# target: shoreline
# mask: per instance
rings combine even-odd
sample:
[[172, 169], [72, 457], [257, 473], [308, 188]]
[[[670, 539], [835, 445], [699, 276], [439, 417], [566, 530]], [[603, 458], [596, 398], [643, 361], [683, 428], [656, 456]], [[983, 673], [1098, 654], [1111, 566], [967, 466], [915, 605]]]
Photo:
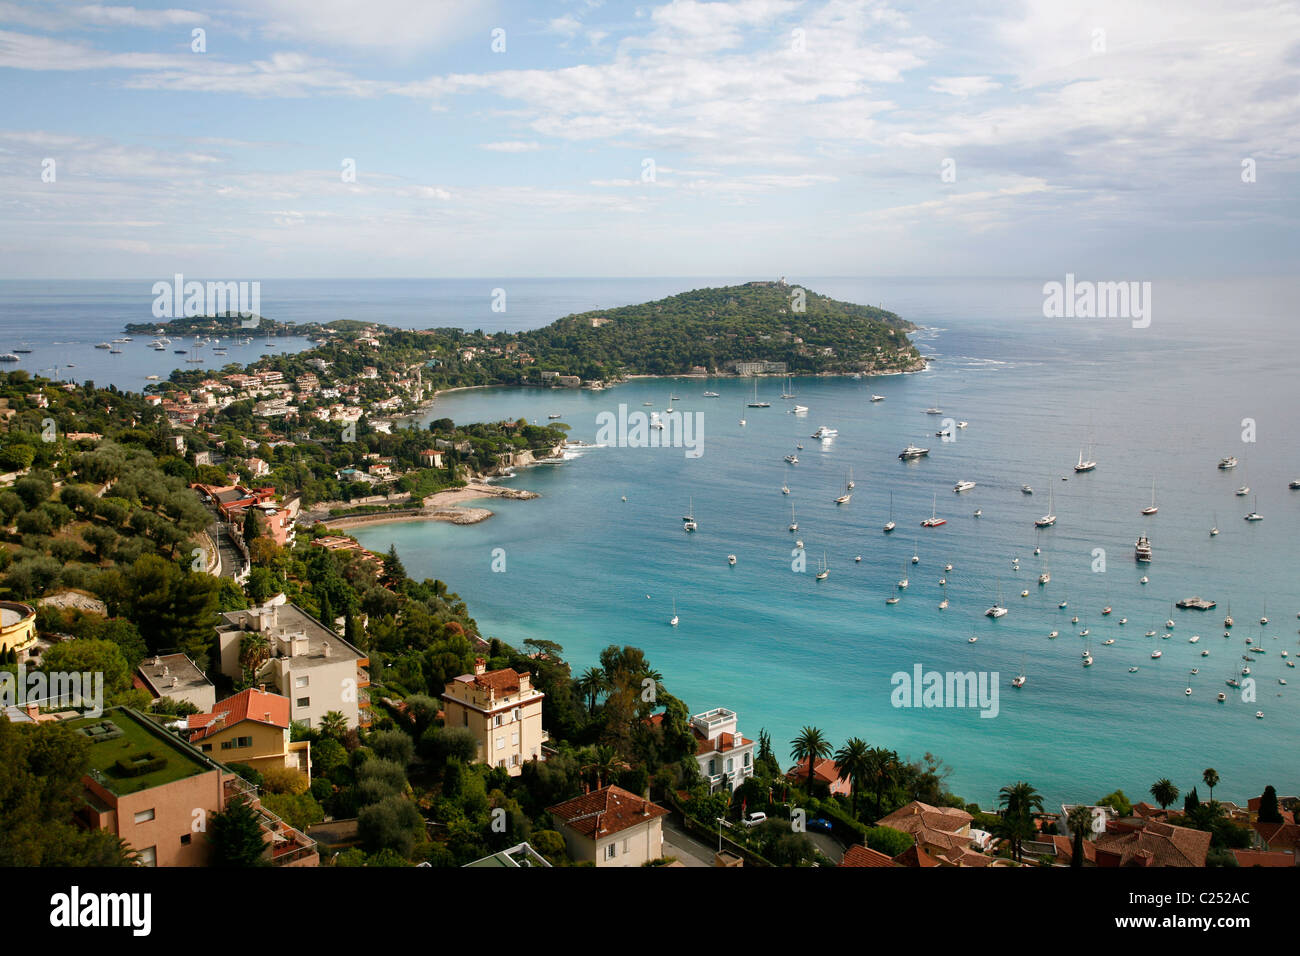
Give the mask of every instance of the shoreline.
[[432, 520], [464, 525], [480, 523], [495, 514], [491, 509], [462, 507], [466, 502], [496, 497], [514, 500], [530, 500], [541, 496], [534, 492], [488, 484], [481, 479], [476, 479], [461, 487], [446, 489], [425, 497], [419, 508], [320, 519], [317, 523], [333, 530], [344, 531], [351, 528], [382, 524]]

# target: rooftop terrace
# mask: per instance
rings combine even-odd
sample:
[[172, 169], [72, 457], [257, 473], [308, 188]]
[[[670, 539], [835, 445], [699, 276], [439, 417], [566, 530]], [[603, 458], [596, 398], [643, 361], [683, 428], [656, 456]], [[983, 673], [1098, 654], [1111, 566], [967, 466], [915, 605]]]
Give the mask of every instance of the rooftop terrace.
[[69, 725], [93, 740], [88, 754], [91, 774], [97, 782], [118, 796], [131, 794], [217, 769], [217, 765], [148, 720], [123, 708], [107, 709], [102, 716], [71, 721]]

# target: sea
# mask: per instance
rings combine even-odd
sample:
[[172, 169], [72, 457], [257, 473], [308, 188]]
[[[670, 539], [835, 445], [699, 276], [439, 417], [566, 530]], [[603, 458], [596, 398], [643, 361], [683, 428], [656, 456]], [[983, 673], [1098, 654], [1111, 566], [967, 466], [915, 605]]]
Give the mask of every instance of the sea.
[[[989, 808], [1002, 787], [1024, 779], [1041, 791], [1049, 808], [1122, 790], [1136, 803], [1161, 776], [1189, 792], [1209, 766], [1221, 776], [1215, 797], [1243, 802], [1271, 783], [1281, 794], [1300, 792], [1294, 755], [1300, 735], [1300, 617], [1295, 544], [1300, 527], [1300, 445], [1293, 436], [1300, 330], [1293, 316], [1300, 279], [1152, 280], [1149, 319], [1044, 317], [1044, 284], [1065, 276], [983, 279], [790, 277], [815, 292], [890, 309], [923, 327], [911, 336], [928, 360], [925, 372], [877, 377], [760, 377], [757, 392], [771, 407], [753, 409], [754, 379], [637, 379], [605, 390], [477, 389], [443, 393], [420, 419], [562, 421], [576, 443], [561, 462], [522, 469], [506, 484], [540, 493], [534, 500], [491, 499], [492, 519], [466, 527], [437, 522], [369, 525], [354, 532], [363, 545], [380, 553], [395, 545], [410, 575], [441, 578], [466, 601], [482, 632], [517, 645], [531, 637], [556, 641], [579, 673], [608, 645], [638, 645], [692, 712], [731, 708], [747, 738], [766, 729], [783, 761], [802, 726], [818, 726], [836, 747], [852, 735], [911, 759], [940, 758], [951, 791]], [[727, 278], [264, 281], [261, 313], [277, 320], [363, 319], [416, 328], [454, 326], [492, 331], [539, 327], [565, 314], [641, 302], [694, 288], [746, 281]], [[151, 352], [140, 336], [113, 357], [93, 345], [120, 336], [122, 322], [148, 320], [150, 281], [130, 283], [0, 282], [0, 352], [25, 344], [22, 368], [74, 363], [79, 377], [134, 390], [185, 356]], [[597, 445], [607, 418], [671, 407], [701, 423], [699, 450]], [[919, 672], [973, 676], [985, 698], [944, 693], [932, 706], [901, 683]], [[1174, 601], [1196, 595], [1218, 602], [1211, 611], [1174, 609]], [[925, 458], [903, 463], [897, 454], [910, 443], [931, 449]], [[1150, 537], [1152, 563], [1134, 561], [1138, 535]], [[268, 346], [259, 339], [228, 358], [249, 361]], [[836, 505], [851, 471], [855, 485], [850, 502]], [[1074, 473], [1080, 456], [1097, 460], [1095, 471]], [[1033, 521], [1051, 510], [1058, 522], [1039, 531]], [[828, 442], [810, 437], [821, 425], [839, 432]], [[1009, 612], [996, 620], [983, 612], [998, 602]], [[280, 338], [279, 350], [308, 344]]]

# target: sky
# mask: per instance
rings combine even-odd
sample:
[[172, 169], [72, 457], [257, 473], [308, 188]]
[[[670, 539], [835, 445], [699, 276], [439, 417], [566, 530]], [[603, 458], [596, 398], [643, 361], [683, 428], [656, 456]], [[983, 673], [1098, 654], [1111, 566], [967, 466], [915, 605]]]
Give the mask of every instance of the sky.
[[1300, 7], [1296, 3], [1175, 1], [898, 3], [839, 0], [626, 3], [615, 0], [228, 0], [202, 5], [84, 3], [79, 0], [0, 0], [0, 278], [279, 277], [680, 276], [1062, 276], [1068, 272], [1101, 280], [1291, 274], [1300, 258]]

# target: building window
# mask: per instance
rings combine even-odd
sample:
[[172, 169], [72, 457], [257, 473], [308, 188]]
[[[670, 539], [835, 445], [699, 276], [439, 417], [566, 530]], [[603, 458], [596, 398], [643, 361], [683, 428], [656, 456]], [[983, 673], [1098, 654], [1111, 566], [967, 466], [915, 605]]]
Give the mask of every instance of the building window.
[[297, 707], [302, 708], [306, 708], [310, 707], [310, 697], [305, 697], [303, 698], [298, 698], [296, 704]]
[[234, 748], [234, 742], [229, 740], [221, 742], [221, 750], [229, 750]]
[[499, 727], [502, 725], [502, 715], [498, 714], [494, 718], [494, 726]]
[[191, 845], [191, 834], [187, 833], [180, 836], [180, 841], [181, 845], [186, 846]]
[[309, 686], [309, 674], [295, 677], [295, 688], [304, 688]]
[[154, 807], [146, 810], [136, 812], [134, 815], [134, 824], [140, 824], [146, 822], [153, 821], [155, 818], [155, 812]]
[[505, 740], [504, 736], [500, 736], [496, 738], [496, 749], [499, 750], [503, 749], [505, 745]]
[[253, 741], [251, 736], [237, 737], [236, 746], [242, 748], [252, 746]]
[[139, 851], [139, 864], [145, 866], [157, 866], [156, 855], [156, 847], [150, 846]]
[[463, 717], [463, 726], [467, 727], [469, 723], [468, 718], [468, 711], [463, 711], [462, 715]]
[[716, 759], [710, 759], [708, 765], [708, 775], [712, 776], [716, 775]]
[[212, 748], [212, 744], [202, 744], [201, 747], [202, 752], [207, 753], [211, 752]]
[[517, 722], [522, 719], [522, 709], [517, 707], [513, 710], [512, 715], [512, 719]]
[[732, 758], [728, 758], [726, 762], [726, 773], [732, 773], [733, 769], [734, 762]]
[[616, 844], [612, 842], [605, 847], [604, 858], [606, 860], [613, 860], [616, 855]]
[[511, 744], [516, 747], [519, 743], [519, 731], [513, 731], [511, 737]]
[[752, 754], [750, 752], [746, 752], [744, 756], [744, 765], [746, 768], [750, 767]]

